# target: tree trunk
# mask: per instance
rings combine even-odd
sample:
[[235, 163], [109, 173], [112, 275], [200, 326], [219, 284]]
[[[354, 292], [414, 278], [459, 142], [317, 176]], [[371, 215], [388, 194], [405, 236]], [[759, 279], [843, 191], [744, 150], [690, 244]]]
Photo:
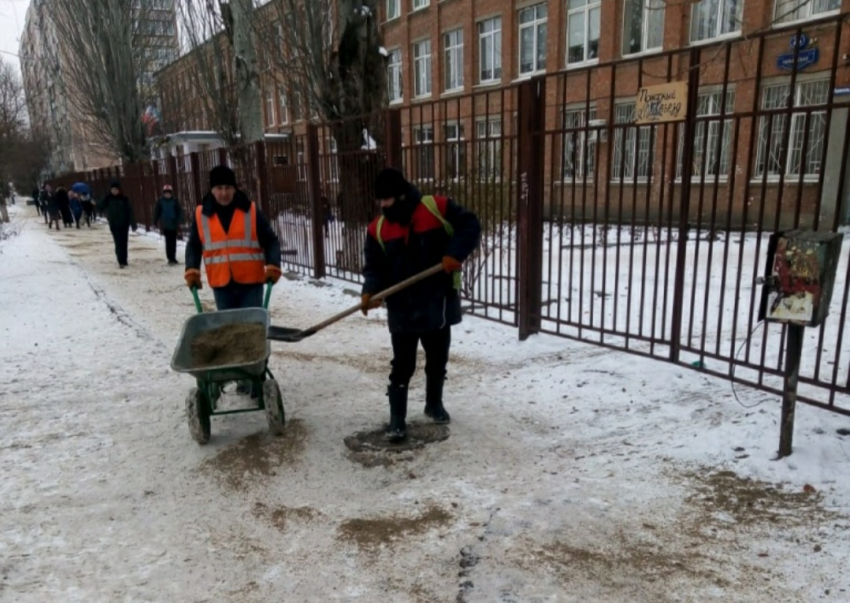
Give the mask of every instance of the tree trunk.
[[253, 16], [252, 0], [233, 0], [231, 4], [233, 31], [234, 64], [238, 94], [239, 123], [242, 136], [241, 142], [244, 147], [264, 139], [262, 111], [256, 53], [252, 32], [251, 20]]

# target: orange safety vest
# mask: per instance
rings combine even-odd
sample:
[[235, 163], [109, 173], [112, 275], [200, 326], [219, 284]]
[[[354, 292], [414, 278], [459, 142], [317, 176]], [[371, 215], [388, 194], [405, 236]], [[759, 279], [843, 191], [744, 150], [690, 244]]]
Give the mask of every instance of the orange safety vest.
[[196, 207], [196, 222], [203, 248], [203, 258], [209, 285], [214, 288], [226, 286], [231, 280], [241, 284], [262, 284], [265, 280], [265, 257], [257, 236], [256, 204], [252, 202], [249, 213], [236, 209], [232, 218], [229, 231], [225, 232], [217, 215], [209, 216], [203, 215], [202, 206]]

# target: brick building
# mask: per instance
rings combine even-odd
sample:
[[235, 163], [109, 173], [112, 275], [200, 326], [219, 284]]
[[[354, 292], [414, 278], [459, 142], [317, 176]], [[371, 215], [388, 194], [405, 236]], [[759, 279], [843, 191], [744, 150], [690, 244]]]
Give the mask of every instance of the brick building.
[[[535, 175], [548, 214], [566, 216], [575, 221], [600, 218], [643, 221], [677, 215], [685, 189], [693, 199], [688, 208], [695, 218], [720, 211], [747, 225], [774, 220], [773, 206], [796, 203], [805, 222], [847, 215], [847, 186], [843, 188], [847, 115], [844, 88], [850, 93], [850, 76], [845, 57], [850, 54], [850, 36], [841, 11], [850, 11], [850, 0], [721, 0], [611, 0], [518, 1], [512, 0], [383, 0], [380, 20], [387, 61], [389, 107], [400, 113], [403, 168], [424, 187], [461, 195], [487, 195], [500, 207], [515, 198], [522, 132], [538, 130], [525, 144], [534, 153]], [[191, 66], [183, 58], [161, 73], [163, 98], [181, 98], [183, 102], [165, 102], [166, 124], [170, 132], [211, 130], [187, 78]], [[640, 88], [670, 82], [689, 82], [696, 91], [680, 102], [692, 105], [688, 123], [636, 125], [636, 96]], [[300, 139], [312, 114], [291, 91], [267, 77], [261, 94], [266, 130]], [[336, 174], [333, 137], [321, 136], [325, 174]], [[520, 111], [520, 89], [530, 79], [542, 95]], [[756, 199], [768, 208], [757, 217], [746, 209]], [[303, 145], [286, 160], [303, 162]], [[536, 126], [527, 121], [532, 113], [540, 116]], [[690, 186], [681, 184], [690, 170]]]

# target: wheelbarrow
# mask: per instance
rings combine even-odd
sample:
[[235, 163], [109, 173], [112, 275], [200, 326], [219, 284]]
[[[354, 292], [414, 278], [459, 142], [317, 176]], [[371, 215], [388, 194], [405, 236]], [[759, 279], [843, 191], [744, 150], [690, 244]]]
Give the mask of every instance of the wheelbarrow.
[[[268, 367], [270, 344], [267, 338], [264, 350], [256, 357], [239, 364], [221, 364], [195, 368], [192, 363], [192, 341], [200, 334], [228, 325], [260, 324], [268, 335], [269, 321], [268, 306], [273, 285], [269, 282], [266, 289], [262, 308], [247, 308], [204, 313], [196, 289], [191, 289], [198, 314], [186, 319], [170, 365], [173, 371], [190, 374], [197, 379], [197, 386], [191, 389], [185, 401], [189, 429], [193, 439], [200, 444], [206, 444], [211, 437], [211, 416], [264, 411], [271, 433], [282, 434], [285, 420], [285, 416], [280, 388]], [[250, 385], [253, 392], [257, 392], [256, 406], [227, 410], [218, 410], [217, 406], [224, 384], [235, 381]]]

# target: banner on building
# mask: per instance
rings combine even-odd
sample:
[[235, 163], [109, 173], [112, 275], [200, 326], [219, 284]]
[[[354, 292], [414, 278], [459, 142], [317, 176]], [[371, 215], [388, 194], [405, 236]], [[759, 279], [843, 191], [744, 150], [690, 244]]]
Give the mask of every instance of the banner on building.
[[674, 82], [670, 83], [640, 88], [636, 98], [635, 124], [649, 124], [682, 121], [686, 119], [687, 113], [688, 84], [684, 82]]

